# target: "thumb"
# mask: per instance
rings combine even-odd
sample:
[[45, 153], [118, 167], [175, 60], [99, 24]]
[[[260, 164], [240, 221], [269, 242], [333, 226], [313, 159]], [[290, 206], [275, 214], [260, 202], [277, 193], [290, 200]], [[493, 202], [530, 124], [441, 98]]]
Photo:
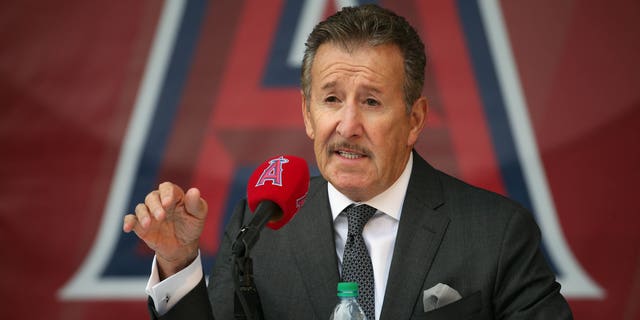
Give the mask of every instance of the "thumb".
[[185, 202], [185, 208], [187, 212], [197, 218], [202, 220], [206, 217], [208, 206], [205, 200], [201, 198], [201, 192], [196, 188], [192, 188], [187, 191], [184, 198]]

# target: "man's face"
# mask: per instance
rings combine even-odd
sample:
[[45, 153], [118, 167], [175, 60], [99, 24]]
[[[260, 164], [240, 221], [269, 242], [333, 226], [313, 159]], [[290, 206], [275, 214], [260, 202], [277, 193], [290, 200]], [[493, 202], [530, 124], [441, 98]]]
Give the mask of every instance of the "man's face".
[[350, 52], [332, 43], [325, 43], [318, 48], [311, 70], [311, 93], [308, 102], [303, 98], [302, 109], [307, 134], [314, 142], [314, 151], [319, 169], [323, 176], [341, 192], [354, 201], [366, 201], [390, 187], [403, 171], [413, 146], [424, 125], [427, 109], [426, 99], [420, 98], [412, 106], [411, 112], [407, 114], [403, 91], [404, 71], [403, 60], [400, 50], [394, 45], [367, 46], [363, 45]]

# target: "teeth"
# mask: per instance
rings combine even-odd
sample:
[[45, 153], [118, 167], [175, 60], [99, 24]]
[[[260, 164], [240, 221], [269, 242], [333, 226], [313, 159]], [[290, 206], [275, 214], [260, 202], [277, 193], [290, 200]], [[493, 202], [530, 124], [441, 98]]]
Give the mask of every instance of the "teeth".
[[349, 159], [355, 159], [363, 157], [361, 156], [363, 155], [348, 152], [342, 151], [338, 151], [338, 152], [341, 156], [346, 158]]

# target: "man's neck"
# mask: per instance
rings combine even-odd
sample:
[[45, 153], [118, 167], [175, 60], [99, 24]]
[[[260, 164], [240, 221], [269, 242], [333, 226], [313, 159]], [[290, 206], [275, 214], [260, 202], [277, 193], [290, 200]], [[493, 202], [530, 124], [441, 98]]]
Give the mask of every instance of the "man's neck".
[[344, 208], [353, 203], [364, 203], [374, 207], [381, 211], [398, 218], [400, 213], [408, 185], [413, 165], [413, 154], [411, 154], [407, 162], [403, 171], [393, 184], [389, 188], [369, 199], [365, 201], [355, 201], [335, 188], [329, 181], [328, 186], [328, 192], [330, 205], [334, 219]]

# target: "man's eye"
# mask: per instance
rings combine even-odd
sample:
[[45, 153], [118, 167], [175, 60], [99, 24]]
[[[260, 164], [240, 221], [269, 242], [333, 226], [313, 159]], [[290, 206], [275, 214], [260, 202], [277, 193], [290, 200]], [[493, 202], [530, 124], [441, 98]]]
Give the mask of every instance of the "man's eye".
[[380, 104], [377, 100], [370, 98], [369, 98], [365, 100], [365, 103], [369, 106], [379, 106]]
[[338, 102], [338, 101], [337, 97], [333, 96], [327, 96], [329, 97], [325, 98], [325, 102], [329, 103], [333, 103]]

